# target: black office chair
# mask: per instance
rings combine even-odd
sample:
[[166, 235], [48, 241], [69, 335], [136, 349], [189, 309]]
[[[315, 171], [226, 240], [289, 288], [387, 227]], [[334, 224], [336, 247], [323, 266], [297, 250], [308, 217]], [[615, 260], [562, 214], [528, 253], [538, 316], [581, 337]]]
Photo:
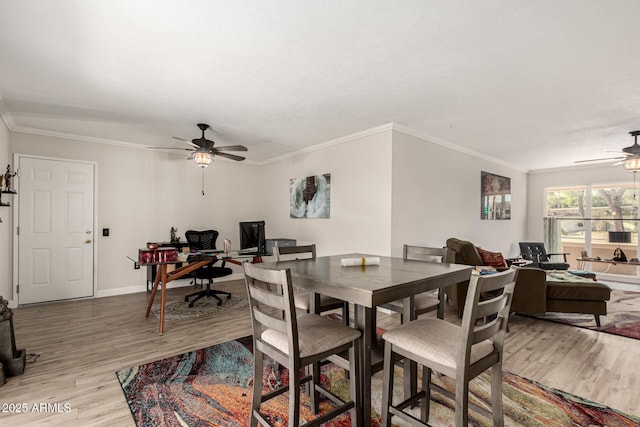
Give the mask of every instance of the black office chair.
[[[214, 266], [218, 259], [213, 255], [188, 255], [187, 262], [194, 262], [203, 259], [214, 259], [211, 263], [193, 272], [193, 276], [195, 280], [203, 280], [206, 284], [206, 288], [200, 291], [185, 296], [185, 302], [189, 303], [189, 307], [193, 307], [194, 303], [198, 300], [204, 297], [213, 297], [218, 301], [217, 305], [222, 305], [222, 299], [217, 295], [226, 295], [227, 300], [231, 298], [231, 293], [218, 290], [211, 289], [211, 285], [213, 279], [230, 275], [233, 273], [232, 269], [225, 267], [225, 261], [222, 261], [222, 266]], [[211, 250], [216, 250], [215, 244], [219, 233], [214, 230], [197, 231], [189, 230], [184, 234], [192, 252]], [[189, 301], [190, 298], [195, 296], [193, 300]]]
[[[547, 253], [543, 242], [519, 242], [520, 251], [523, 258], [532, 262], [533, 263], [527, 266], [540, 268], [544, 270], [566, 270], [570, 267], [567, 261], [567, 257], [568, 253]], [[550, 259], [550, 256], [563, 256], [564, 262], [555, 262]]]

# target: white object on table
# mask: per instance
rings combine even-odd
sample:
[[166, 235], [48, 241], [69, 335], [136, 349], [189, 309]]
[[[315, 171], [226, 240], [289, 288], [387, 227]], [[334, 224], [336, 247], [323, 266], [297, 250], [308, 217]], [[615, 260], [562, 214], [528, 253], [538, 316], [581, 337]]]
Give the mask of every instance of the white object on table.
[[380, 264], [380, 257], [364, 257], [362, 258], [345, 258], [341, 259], [341, 266], [355, 266], [376, 265]]

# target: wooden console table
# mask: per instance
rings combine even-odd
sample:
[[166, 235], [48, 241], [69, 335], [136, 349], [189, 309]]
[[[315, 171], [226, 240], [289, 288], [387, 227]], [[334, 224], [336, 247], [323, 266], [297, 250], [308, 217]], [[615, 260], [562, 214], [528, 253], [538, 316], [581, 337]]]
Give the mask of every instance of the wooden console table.
[[611, 265], [625, 265], [636, 266], [640, 267], [640, 261], [636, 261], [632, 262], [628, 261], [626, 262], [610, 260], [606, 259], [586, 258], [577, 258], [578, 264], [578, 270], [584, 270], [585, 264], [588, 262], [597, 263], [608, 264], [606, 269], [604, 273], [608, 272]]

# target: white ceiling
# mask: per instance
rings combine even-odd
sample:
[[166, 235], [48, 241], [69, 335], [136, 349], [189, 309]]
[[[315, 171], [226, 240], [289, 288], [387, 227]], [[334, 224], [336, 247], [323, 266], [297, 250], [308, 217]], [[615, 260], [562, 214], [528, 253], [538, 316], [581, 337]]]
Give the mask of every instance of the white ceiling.
[[214, 128], [207, 135], [219, 145], [244, 144], [249, 148], [247, 159], [258, 163], [391, 122], [433, 140], [496, 158], [525, 170], [572, 165], [575, 160], [606, 156], [634, 142], [627, 132], [640, 128], [640, 0], [332, 0], [326, 1], [280, 0], [102, 0], [0, 0], [0, 111], [10, 130], [80, 137], [87, 140], [179, 147], [181, 143], [170, 137], [198, 138], [197, 122], [207, 122]]

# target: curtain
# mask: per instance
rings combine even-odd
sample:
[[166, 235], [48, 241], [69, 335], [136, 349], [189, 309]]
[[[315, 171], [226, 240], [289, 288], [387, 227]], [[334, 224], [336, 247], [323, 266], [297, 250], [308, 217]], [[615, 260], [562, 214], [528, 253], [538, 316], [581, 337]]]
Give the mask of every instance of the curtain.
[[561, 233], [560, 224], [559, 218], [555, 217], [545, 217], [544, 220], [544, 239], [545, 247], [548, 253], [562, 253]]

